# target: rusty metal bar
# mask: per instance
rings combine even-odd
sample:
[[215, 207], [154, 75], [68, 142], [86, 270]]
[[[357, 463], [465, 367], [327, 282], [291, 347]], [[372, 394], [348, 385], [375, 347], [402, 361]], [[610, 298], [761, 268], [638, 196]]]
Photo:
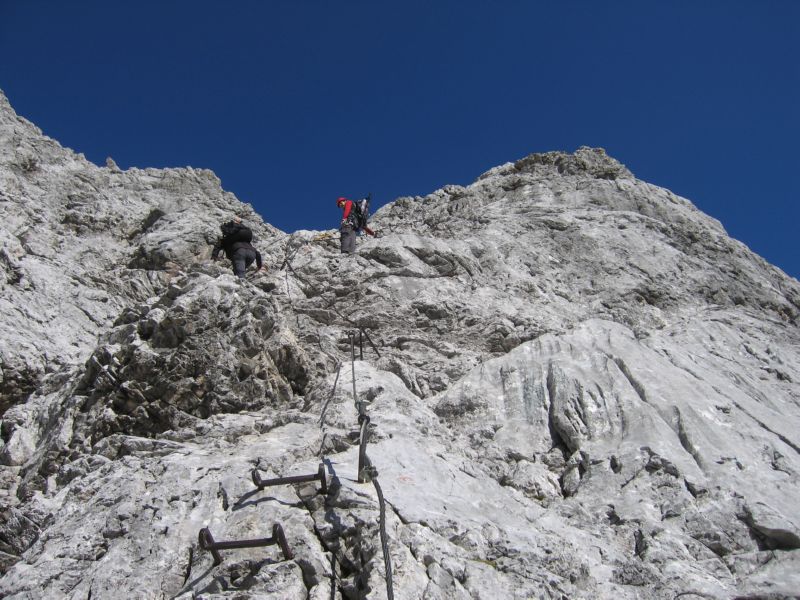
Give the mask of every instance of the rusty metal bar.
[[198, 539], [200, 548], [206, 550], [210, 551], [213, 557], [215, 566], [221, 563], [222, 559], [217, 549], [216, 544], [210, 531], [208, 528], [204, 528], [199, 531]]
[[370, 475], [372, 470], [370, 462], [366, 454], [367, 440], [367, 431], [370, 421], [370, 417], [362, 412], [364, 403], [359, 403], [359, 422], [361, 426], [359, 441], [358, 483], [364, 483], [370, 480]]
[[252, 469], [252, 479], [255, 485], [260, 489], [271, 486], [310, 482], [318, 480], [321, 482], [321, 493], [326, 494], [328, 490], [324, 464], [320, 462], [317, 474], [307, 475], [292, 476], [262, 480], [257, 469]]
[[368, 342], [375, 352], [379, 359], [380, 357], [381, 359], [380, 351], [379, 353], [378, 349], [371, 339], [366, 328], [362, 328], [361, 330], [366, 338]]
[[280, 524], [277, 523], [273, 525], [273, 535], [269, 538], [261, 538], [249, 540], [215, 542], [208, 527], [200, 530], [198, 537], [199, 545], [201, 549], [210, 551], [214, 559], [214, 566], [221, 564], [222, 560], [219, 550], [223, 550], [247, 548], [267, 546], [276, 544], [280, 546], [285, 561], [293, 558], [293, 555], [289, 547], [284, 533]]

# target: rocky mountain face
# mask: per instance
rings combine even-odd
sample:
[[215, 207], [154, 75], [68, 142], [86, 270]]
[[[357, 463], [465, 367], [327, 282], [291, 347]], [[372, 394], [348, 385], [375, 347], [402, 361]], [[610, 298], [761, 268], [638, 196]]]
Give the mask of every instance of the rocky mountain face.
[[[223, 189], [214, 174], [205, 170], [99, 168], [43, 135], [0, 98], [0, 411], [0, 596], [8, 598], [220, 598], [307, 599], [686, 598], [800, 598], [800, 284], [727, 236], [720, 224], [667, 190], [642, 182], [600, 149], [536, 154], [491, 170], [466, 187], [448, 186], [425, 197], [400, 199], [380, 209], [371, 221], [382, 237], [359, 239], [357, 255], [341, 257], [335, 232], [280, 232]], [[209, 260], [219, 223], [240, 215], [251, 227], [269, 270], [238, 282], [226, 263]], [[217, 542], [270, 538], [277, 523], [285, 534], [291, 558], [276, 545], [221, 550], [219, 565], [197, 537], [206, 526]], [[326, 479], [292, 483], [260, 488], [252, 480], [316, 474], [321, 463]]]

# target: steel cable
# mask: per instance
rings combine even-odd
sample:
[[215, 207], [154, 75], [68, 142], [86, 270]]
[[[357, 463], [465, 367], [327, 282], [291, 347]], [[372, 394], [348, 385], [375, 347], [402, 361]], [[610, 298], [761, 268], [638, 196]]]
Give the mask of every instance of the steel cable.
[[342, 364], [341, 361], [338, 365], [335, 380], [331, 391], [323, 407], [319, 420], [320, 425], [324, 427], [324, 420], [327, 409], [329, 405], [335, 394], [339, 377], [341, 372]]
[[367, 473], [375, 488], [378, 496], [379, 506], [379, 522], [380, 536], [383, 553], [386, 576], [387, 596], [388, 600], [393, 600], [393, 582], [391, 562], [388, 545], [388, 537], [386, 531], [386, 521], [385, 500], [380, 486], [377, 480], [377, 471], [372, 465], [366, 453], [367, 431], [370, 419], [365, 410], [365, 403], [357, 400], [355, 381], [355, 353], [354, 348], [355, 334], [350, 332], [351, 348], [351, 367], [353, 383], [353, 396], [355, 405], [359, 415], [359, 420], [361, 427], [360, 436], [358, 481], [363, 483], [362, 476]]
[[[366, 453], [367, 438], [370, 419], [366, 412], [366, 402], [358, 402], [355, 372], [355, 332], [351, 330], [348, 334], [351, 348], [351, 372], [353, 401], [359, 416], [360, 431], [359, 440], [359, 450], [358, 483], [364, 483], [368, 479], [372, 481], [377, 493], [379, 505], [379, 532], [384, 559], [386, 578], [387, 596], [388, 600], [393, 600], [393, 576], [386, 529], [386, 512], [385, 501], [382, 490], [377, 480], [377, 471], [372, 465]], [[339, 362], [336, 375], [332, 389], [323, 407], [319, 421], [320, 425], [324, 428], [324, 417], [330, 402], [335, 394], [343, 363]], [[335, 565], [338, 561], [333, 553], [331, 556], [332, 568], [331, 597], [335, 597], [336, 581]], [[360, 332], [366, 334], [369, 342], [378, 354], [377, 350], [366, 332], [359, 328]], [[288, 290], [288, 268], [287, 270], [287, 292]]]
[[356, 388], [355, 373], [354, 335], [351, 331], [349, 335], [351, 344], [351, 367], [352, 381], [353, 395], [354, 405], [358, 411], [358, 404]]
[[379, 522], [381, 543], [383, 551], [386, 576], [387, 596], [388, 600], [393, 600], [393, 581], [391, 560], [388, 545], [388, 539], [386, 531], [386, 517], [385, 502], [381, 488], [376, 477], [371, 480], [378, 496], [380, 512]]

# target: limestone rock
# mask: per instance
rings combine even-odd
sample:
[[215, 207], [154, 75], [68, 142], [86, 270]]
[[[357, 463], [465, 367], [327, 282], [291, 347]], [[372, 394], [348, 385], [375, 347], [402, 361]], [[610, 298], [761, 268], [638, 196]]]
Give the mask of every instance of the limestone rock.
[[[371, 221], [382, 237], [359, 240], [356, 256], [339, 256], [336, 238], [308, 230], [284, 235], [223, 190], [212, 172], [193, 169], [119, 169], [110, 159], [100, 168], [53, 142], [15, 113], [0, 94], [0, 403], [0, 596], [8, 598], [386, 598], [389, 580], [398, 599], [537, 598], [774, 598], [796, 596], [800, 537], [799, 284], [727, 236], [720, 224], [667, 190], [644, 183], [600, 149], [535, 154], [488, 171], [469, 186], [448, 186], [425, 197], [399, 199], [381, 208]], [[270, 270], [240, 282], [208, 257], [218, 224], [235, 214], [249, 220]], [[294, 556], [287, 560], [277, 545], [221, 550], [221, 565], [199, 546], [198, 531], [207, 526], [217, 541], [267, 539], [279, 522]], [[262, 480], [317, 474], [322, 464], [328, 494], [316, 479], [258, 489], [251, 478], [254, 468]], [[362, 431], [369, 465], [358, 450]]]

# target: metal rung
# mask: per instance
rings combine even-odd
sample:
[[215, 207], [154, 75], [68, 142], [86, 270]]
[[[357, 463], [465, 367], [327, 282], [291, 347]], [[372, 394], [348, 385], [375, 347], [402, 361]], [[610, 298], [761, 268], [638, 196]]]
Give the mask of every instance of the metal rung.
[[198, 536], [199, 545], [201, 549], [210, 551], [214, 559], [215, 566], [223, 562], [218, 550], [223, 550], [258, 547], [278, 544], [281, 548], [285, 560], [289, 560], [294, 557], [289, 547], [281, 525], [276, 523], [273, 527], [273, 536], [269, 538], [262, 538], [250, 540], [233, 541], [215, 542], [209, 528], [201, 529]]
[[320, 490], [322, 494], [327, 494], [328, 490], [324, 464], [320, 463], [319, 468], [317, 473], [313, 475], [306, 475], [294, 476], [262, 480], [257, 469], [252, 469], [252, 479], [255, 485], [260, 489], [271, 486], [310, 482], [318, 480], [321, 482], [321, 488]]

